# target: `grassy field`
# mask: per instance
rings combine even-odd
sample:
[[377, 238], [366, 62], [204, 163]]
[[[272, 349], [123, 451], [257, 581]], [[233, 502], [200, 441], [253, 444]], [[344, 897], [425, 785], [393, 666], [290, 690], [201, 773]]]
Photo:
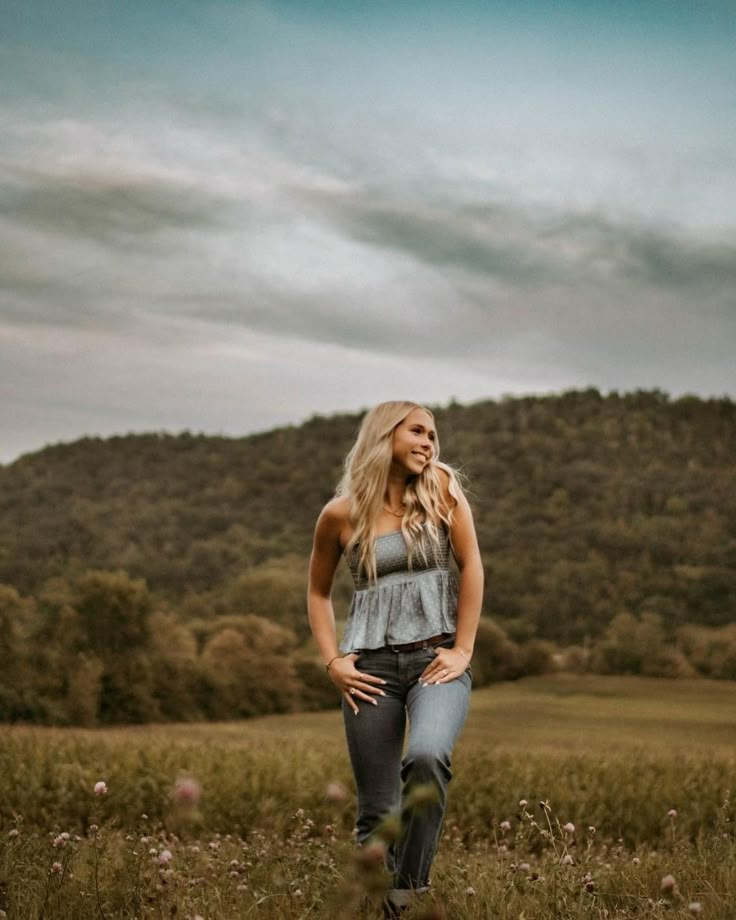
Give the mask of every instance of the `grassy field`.
[[[355, 853], [351, 838], [355, 802], [338, 711], [272, 717], [237, 723], [151, 726], [91, 731], [0, 726], [0, 908], [10, 918], [173, 917], [213, 919], [236, 917], [374, 917], [382, 883], [380, 857]], [[688, 917], [736, 919], [736, 851], [730, 790], [736, 764], [736, 685], [712, 682], [557, 676], [493, 686], [474, 693], [468, 724], [456, 750], [445, 831], [434, 874], [432, 898], [414, 909], [412, 916], [528, 920], [539, 918]], [[106, 794], [93, 794], [97, 781], [106, 783]]]

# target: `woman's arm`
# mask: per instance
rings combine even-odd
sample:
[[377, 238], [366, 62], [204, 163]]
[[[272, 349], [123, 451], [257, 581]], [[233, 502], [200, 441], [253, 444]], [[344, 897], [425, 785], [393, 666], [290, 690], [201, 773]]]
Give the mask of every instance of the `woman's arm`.
[[354, 653], [341, 657], [337, 646], [335, 622], [331, 593], [335, 573], [341, 557], [340, 533], [344, 523], [344, 517], [340, 512], [342, 500], [336, 499], [326, 505], [316, 523], [310, 566], [308, 593], [308, 616], [311, 629], [317, 643], [329, 676], [355, 714], [360, 712], [356, 701], [360, 699], [376, 704], [375, 695], [384, 695], [380, 687], [385, 681], [371, 675], [363, 674], [356, 669], [354, 663], [358, 656]]
[[483, 599], [484, 573], [471, 509], [465, 495], [461, 494], [454, 512], [452, 523], [452, 543], [455, 557], [460, 573], [460, 579], [457, 614], [456, 647], [467, 655], [468, 659], [472, 656]]
[[439, 649], [437, 655], [419, 679], [424, 683], [440, 683], [449, 681], [462, 674], [472, 657], [483, 597], [484, 573], [471, 509], [465, 495], [461, 493], [456, 500], [449, 495], [449, 474], [441, 471], [446, 502], [451, 503], [456, 502], [452, 518], [451, 536], [453, 550], [460, 574], [455, 643], [452, 649]]
[[325, 507], [319, 517], [315, 529], [312, 553], [310, 561], [308, 595], [308, 614], [310, 627], [320, 650], [325, 666], [339, 654], [336, 637], [335, 620], [331, 597], [331, 592], [335, 574], [341, 556], [340, 533], [342, 522], [334, 507], [334, 503], [330, 502]]

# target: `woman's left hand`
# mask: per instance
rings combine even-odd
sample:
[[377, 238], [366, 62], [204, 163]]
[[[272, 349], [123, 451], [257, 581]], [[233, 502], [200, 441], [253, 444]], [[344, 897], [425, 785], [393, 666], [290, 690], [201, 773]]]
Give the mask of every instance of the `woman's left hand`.
[[424, 685], [446, 683], [459, 677], [466, 669], [469, 663], [468, 659], [460, 649], [454, 648], [440, 648], [436, 649], [434, 659], [425, 669], [419, 678], [419, 683]]

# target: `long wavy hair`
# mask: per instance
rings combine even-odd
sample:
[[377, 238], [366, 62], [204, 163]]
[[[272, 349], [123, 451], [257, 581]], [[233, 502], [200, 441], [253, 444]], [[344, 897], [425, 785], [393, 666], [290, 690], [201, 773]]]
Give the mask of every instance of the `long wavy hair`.
[[[348, 558], [357, 546], [359, 551], [358, 566], [371, 582], [376, 580], [375, 538], [376, 524], [383, 507], [393, 453], [393, 432], [413, 409], [421, 409], [434, 418], [433, 414], [422, 405], [409, 401], [388, 401], [377, 405], [367, 413], [362, 422], [355, 443], [345, 459], [343, 475], [336, 489], [336, 496], [348, 496], [350, 503], [350, 522], [354, 533], [343, 551]], [[462, 490], [455, 469], [439, 461], [439, 439], [437, 435], [431, 459], [420, 473], [408, 478], [403, 496], [405, 511], [400, 528], [406, 542], [410, 568], [415, 549], [420, 552], [426, 564], [428, 549], [433, 547], [438, 553], [440, 546], [440, 528], [443, 524], [450, 530], [454, 508], [446, 504], [437, 470], [443, 469], [450, 476], [449, 491], [456, 504]]]

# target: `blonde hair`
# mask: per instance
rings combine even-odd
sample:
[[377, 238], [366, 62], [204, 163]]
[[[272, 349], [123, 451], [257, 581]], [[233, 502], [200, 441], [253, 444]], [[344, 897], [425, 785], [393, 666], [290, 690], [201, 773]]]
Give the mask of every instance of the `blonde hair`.
[[[350, 504], [349, 516], [353, 534], [344, 551], [346, 557], [359, 546], [359, 568], [372, 581], [376, 580], [375, 538], [376, 522], [384, 505], [389, 471], [393, 454], [393, 432], [414, 409], [421, 409], [434, 418], [433, 414], [422, 405], [409, 401], [389, 401], [381, 403], [368, 412], [362, 422], [355, 443], [345, 459], [343, 474], [336, 491], [336, 496], [348, 496]], [[400, 526], [406, 543], [410, 567], [415, 548], [419, 549], [426, 563], [428, 546], [432, 545], [437, 552], [440, 546], [440, 527], [443, 523], [450, 529], [454, 509], [447, 506], [437, 470], [442, 468], [449, 476], [449, 490], [457, 505], [461, 489], [456, 472], [449, 465], [439, 462], [439, 439], [437, 435], [432, 457], [421, 472], [407, 480], [403, 500], [406, 509]]]

